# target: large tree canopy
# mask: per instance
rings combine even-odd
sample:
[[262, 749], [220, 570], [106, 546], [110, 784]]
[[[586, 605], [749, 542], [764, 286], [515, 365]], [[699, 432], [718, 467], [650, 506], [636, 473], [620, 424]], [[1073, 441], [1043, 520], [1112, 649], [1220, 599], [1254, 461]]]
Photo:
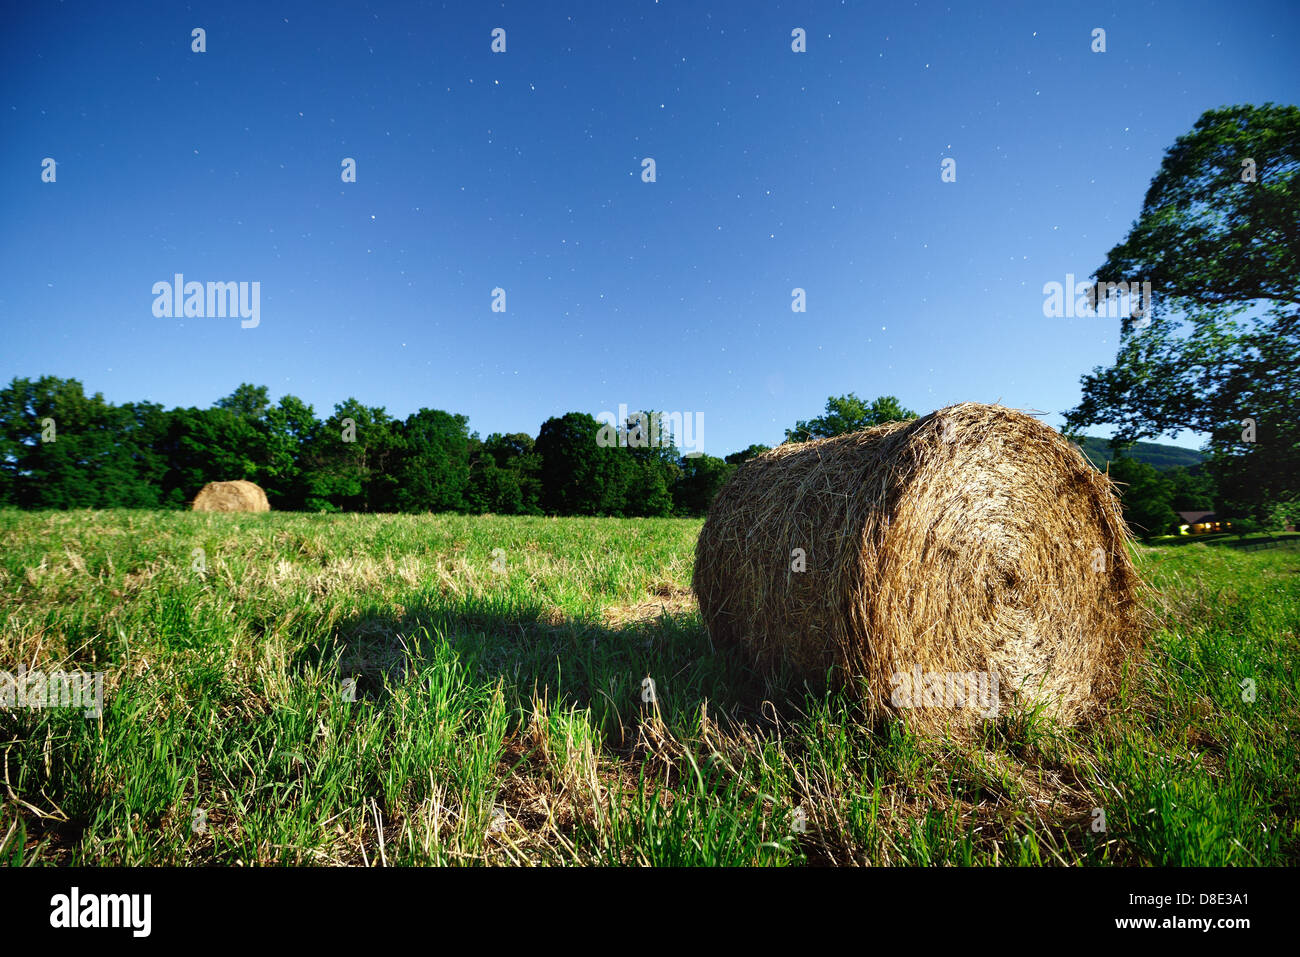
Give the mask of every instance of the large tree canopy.
[[589, 414], [576, 412], [549, 419], [542, 425], [534, 447], [540, 458], [545, 511], [554, 514], [598, 515], [603, 514], [621, 515], [627, 500], [627, 492], [633, 478], [634, 462], [616, 445], [602, 445], [598, 441], [602, 426]]
[[1072, 431], [1096, 424], [1116, 424], [1119, 442], [1188, 430], [1209, 434], [1213, 468], [1230, 505], [1258, 510], [1275, 500], [1296, 497], [1300, 462], [1300, 185], [1300, 107], [1265, 105], [1208, 110], [1168, 151], [1147, 192], [1139, 220], [1092, 277], [1097, 283], [1150, 282], [1151, 310], [1139, 320], [1125, 319], [1115, 365], [1084, 376], [1082, 402], [1065, 416]]

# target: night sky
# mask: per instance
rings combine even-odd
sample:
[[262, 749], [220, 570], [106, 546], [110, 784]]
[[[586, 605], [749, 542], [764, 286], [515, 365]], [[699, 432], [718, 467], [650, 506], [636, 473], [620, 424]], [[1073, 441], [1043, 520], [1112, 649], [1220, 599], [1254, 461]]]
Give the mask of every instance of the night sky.
[[[422, 406], [467, 414], [478, 433], [526, 431], [563, 412], [650, 408], [703, 416], [703, 450], [715, 455], [782, 439], [783, 429], [820, 412], [829, 394], [896, 395], [918, 413], [969, 399], [1041, 411], [1053, 426], [1078, 399], [1080, 375], [1115, 358], [1118, 319], [1044, 317], [1044, 283], [1089, 276], [1126, 233], [1165, 151], [1207, 108], [1295, 100], [1300, 84], [1300, 3], [939, 4], [619, 2], [347, 4], [322, 13], [323, 3], [32, 3], [9, 8], [0, 41], [0, 263], [0, 377], [73, 376], [111, 400], [207, 406], [245, 380], [306, 399], [322, 417], [349, 395], [402, 417]], [[238, 318], [156, 318], [151, 287], [180, 273], [190, 282], [260, 282], [260, 324], [245, 329]], [[343, 158], [356, 160], [356, 183], [341, 181]], [[791, 311], [794, 288], [805, 289], [807, 312]], [[205, 30], [206, 52], [191, 51], [193, 28]], [[944, 158], [955, 159], [956, 182], [941, 181]], [[56, 160], [55, 183], [41, 180], [44, 158]], [[1093, 29], [1105, 29], [1106, 52], [1093, 53]], [[493, 29], [505, 30], [505, 53], [493, 53]], [[806, 52], [792, 51], [794, 29], [806, 31]], [[493, 312], [493, 289], [505, 290], [505, 312]], [[645, 158], [654, 159], [656, 181], [642, 181]]]

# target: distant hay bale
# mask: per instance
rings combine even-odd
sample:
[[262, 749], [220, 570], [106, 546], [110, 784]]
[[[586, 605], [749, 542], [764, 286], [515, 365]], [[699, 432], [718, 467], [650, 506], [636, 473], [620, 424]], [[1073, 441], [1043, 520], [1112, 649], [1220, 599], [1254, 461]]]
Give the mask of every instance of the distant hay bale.
[[890, 712], [921, 728], [972, 724], [981, 715], [1041, 705], [1054, 718], [1070, 724], [1117, 690], [1120, 663], [1139, 644], [1145, 620], [1140, 609], [1140, 584], [1128, 552], [1129, 534], [1110, 482], [1056, 431], [1028, 415], [1003, 407], [965, 402], [908, 422], [811, 442], [785, 444], [742, 465], [716, 496], [698, 540], [693, 586], [713, 642], [739, 648], [769, 675], [785, 669], [818, 688], [829, 674], [833, 684], [852, 687], [873, 716]]
[[192, 503], [192, 509], [196, 511], [215, 512], [265, 512], [270, 510], [269, 503], [264, 491], [254, 483], [242, 480], [221, 482], [210, 482], [204, 486]]

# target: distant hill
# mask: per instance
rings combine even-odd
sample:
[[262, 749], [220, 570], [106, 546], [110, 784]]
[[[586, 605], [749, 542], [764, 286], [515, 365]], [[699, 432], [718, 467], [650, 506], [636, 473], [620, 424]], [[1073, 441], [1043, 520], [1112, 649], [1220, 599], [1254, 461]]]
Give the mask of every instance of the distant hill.
[[[1160, 470], [1168, 469], [1178, 466], [1192, 467], [1205, 461], [1206, 456], [1201, 452], [1171, 445], [1148, 442], [1139, 442], [1132, 448], [1124, 451], [1124, 456], [1139, 461], [1148, 463]], [[1099, 470], [1104, 470], [1113, 456], [1108, 439], [1098, 437], [1086, 436], [1080, 441], [1085, 455]]]

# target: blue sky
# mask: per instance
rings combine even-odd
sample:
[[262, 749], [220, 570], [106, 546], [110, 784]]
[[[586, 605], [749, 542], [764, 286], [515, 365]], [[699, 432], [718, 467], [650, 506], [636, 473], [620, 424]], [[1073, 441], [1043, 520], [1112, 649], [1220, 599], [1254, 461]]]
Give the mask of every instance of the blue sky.
[[[642, 407], [703, 415], [703, 450], [719, 456], [757, 441], [774, 444], [795, 420], [818, 414], [829, 394], [895, 395], [918, 412], [969, 399], [1043, 411], [1052, 425], [1078, 400], [1080, 374], [1114, 360], [1118, 319], [1045, 319], [1043, 283], [1090, 274], [1130, 227], [1165, 149], [1207, 109], [1237, 103], [1294, 102], [1300, 85], [1300, 3], [947, 4], [608, 2], [345, 4], [289, 3], [29, 4], [10, 10], [0, 42], [0, 330], [0, 380], [45, 374], [75, 377], [112, 400], [207, 406], [245, 380], [305, 398], [323, 416], [348, 395], [403, 417], [421, 406], [466, 413], [477, 432], [535, 431], [551, 415]], [[260, 326], [245, 330], [238, 319], [155, 318], [151, 286], [178, 273], [188, 280], [261, 282]], [[340, 181], [342, 158], [357, 160], [357, 183]], [[207, 52], [191, 52], [191, 28], [205, 28]], [[791, 312], [792, 288], [806, 289], [807, 313]], [[956, 159], [957, 182], [940, 182], [943, 158]], [[655, 158], [657, 182], [641, 182], [642, 158]], [[807, 53], [791, 51], [793, 28], [807, 30]], [[43, 158], [56, 159], [57, 182], [41, 182]], [[506, 53], [490, 51], [494, 27], [506, 29]], [[1106, 29], [1106, 53], [1090, 51], [1094, 27]], [[495, 287], [506, 290], [506, 313], [491, 311]]]

